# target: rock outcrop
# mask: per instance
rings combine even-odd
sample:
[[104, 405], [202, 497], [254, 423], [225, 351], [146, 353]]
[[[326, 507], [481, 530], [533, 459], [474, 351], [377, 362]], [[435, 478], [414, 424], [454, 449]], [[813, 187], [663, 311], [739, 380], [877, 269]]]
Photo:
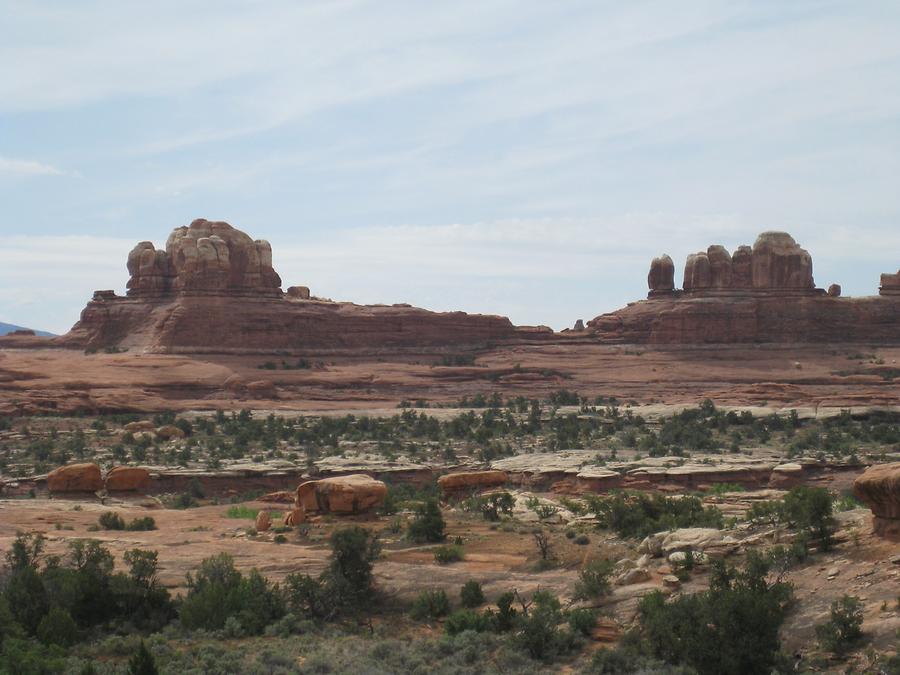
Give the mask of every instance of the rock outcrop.
[[64, 493], [95, 492], [103, 488], [104, 484], [99, 466], [93, 463], [77, 463], [60, 467], [50, 472], [47, 477], [47, 488], [52, 493]]
[[889, 296], [900, 296], [900, 270], [895, 274], [882, 274], [880, 278], [880, 287], [879, 289], [880, 295]]
[[872, 510], [873, 516], [873, 526], [876, 533], [887, 537], [900, 538], [900, 462], [876, 465], [869, 468], [854, 481], [854, 494]]
[[503, 485], [508, 481], [506, 472], [498, 470], [487, 470], [485, 471], [459, 472], [445, 474], [438, 479], [438, 485], [444, 496], [448, 496], [498, 487]]
[[306, 513], [313, 511], [343, 515], [351, 515], [369, 512], [381, 506], [387, 494], [387, 485], [381, 481], [376, 480], [365, 474], [353, 474], [316, 480], [307, 481], [299, 485], [296, 492], [296, 507]]
[[594, 318], [587, 325], [602, 342], [660, 344], [746, 343], [900, 342], [900, 275], [881, 275], [881, 297], [842, 298], [839, 285], [833, 284], [827, 292], [814, 285], [812, 258], [789, 234], [782, 232], [763, 232], [752, 246], [739, 246], [731, 255], [723, 246], [715, 245], [687, 257], [681, 290], [670, 288], [668, 281], [670, 259], [666, 256], [653, 259], [648, 278], [650, 289], [647, 301], [633, 303], [620, 310]]
[[108, 492], [131, 491], [142, 491], [147, 489], [150, 485], [151, 477], [150, 473], [146, 468], [140, 467], [136, 467], [119, 466], [110, 469], [106, 476], [105, 483], [105, 487]]
[[279, 276], [272, 267], [272, 247], [265, 241], [255, 239], [223, 222], [197, 221], [174, 230], [163, 250], [157, 250], [151, 242], [140, 242], [129, 254], [127, 266], [130, 275], [127, 298], [108, 291], [96, 293], [69, 334], [53, 340], [54, 345], [91, 350], [113, 348], [162, 353], [220, 352], [229, 353], [278, 353], [290, 350], [398, 350], [437, 347], [481, 348], [496, 343], [543, 339], [554, 335], [548, 328], [517, 328], [505, 317], [454, 312], [438, 313], [403, 305], [363, 306], [311, 297], [307, 286], [293, 286], [284, 295]]
[[259, 532], [264, 532], [269, 530], [272, 525], [271, 517], [268, 511], [262, 510], [257, 513], [255, 521], [255, 529]]
[[648, 284], [651, 296], [655, 294], [670, 294], [675, 290], [674, 279], [674, 264], [671, 258], [667, 255], [663, 255], [653, 259], [648, 276]]

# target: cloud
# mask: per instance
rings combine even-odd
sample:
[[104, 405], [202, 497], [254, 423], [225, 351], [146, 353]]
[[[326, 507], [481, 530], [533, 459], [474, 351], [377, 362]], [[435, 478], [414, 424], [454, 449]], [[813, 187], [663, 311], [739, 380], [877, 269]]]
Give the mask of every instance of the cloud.
[[0, 176], [4, 175], [21, 176], [53, 176], [64, 175], [63, 171], [53, 166], [32, 160], [25, 160], [8, 158], [0, 156]]

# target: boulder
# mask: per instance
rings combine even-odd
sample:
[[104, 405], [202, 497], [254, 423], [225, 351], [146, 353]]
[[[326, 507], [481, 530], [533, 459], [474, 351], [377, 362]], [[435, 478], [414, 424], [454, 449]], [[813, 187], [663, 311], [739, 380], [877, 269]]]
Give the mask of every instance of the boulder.
[[49, 473], [47, 477], [47, 487], [51, 493], [94, 492], [102, 489], [104, 484], [99, 466], [93, 463], [77, 463], [57, 468]]
[[289, 298], [296, 299], [306, 300], [310, 299], [310, 289], [305, 286], [292, 286], [287, 289], [287, 294]]
[[585, 328], [583, 319], [577, 319], [574, 325], [573, 330], [576, 331], [583, 331]]
[[294, 509], [285, 516], [284, 525], [290, 527], [300, 525], [306, 521], [306, 513], [305, 509], [299, 507]]
[[269, 530], [272, 524], [269, 512], [265, 510], [260, 510], [257, 514], [255, 521], [255, 529], [259, 532], [264, 532]]
[[185, 434], [183, 430], [173, 425], [166, 425], [158, 428], [155, 432], [160, 439], [166, 440], [181, 439], [185, 437]]
[[248, 394], [261, 398], [275, 398], [277, 395], [277, 390], [273, 382], [266, 380], [258, 380], [247, 383], [246, 388]]
[[148, 488], [150, 484], [151, 478], [150, 472], [146, 468], [138, 467], [118, 466], [109, 470], [106, 476], [105, 487], [108, 492], [131, 491], [142, 491]]
[[668, 532], [661, 532], [650, 535], [644, 539], [638, 547], [638, 552], [656, 557], [667, 556], [676, 551], [683, 551], [708, 552], [715, 557], [719, 557], [737, 546], [737, 542], [725, 536], [722, 531], [712, 528], [683, 528]]
[[495, 470], [486, 470], [484, 471], [462, 472], [448, 473], [438, 478], [438, 485], [445, 496], [462, 492], [475, 491], [498, 487], [506, 484], [508, 478], [505, 471]]
[[874, 531], [880, 535], [893, 538], [900, 537], [900, 462], [889, 463], [871, 466], [854, 481], [854, 495], [871, 509], [874, 517], [873, 522]]
[[679, 578], [674, 575], [671, 574], [663, 576], [662, 581], [663, 587], [671, 590], [678, 589], [681, 585]]
[[830, 297], [836, 298], [841, 296], [842, 289], [839, 284], [831, 284], [827, 290], [827, 295]]
[[615, 582], [616, 585], [623, 586], [631, 585], [645, 582], [650, 580], [651, 576], [650, 572], [646, 568], [640, 567], [636, 567], [625, 571], [616, 577]]
[[344, 515], [364, 513], [374, 510], [382, 505], [387, 494], [387, 486], [381, 481], [376, 480], [365, 474], [353, 474], [303, 482], [297, 487], [295, 504], [307, 512], [314, 511]]
[[[674, 551], [667, 556], [667, 560], [670, 564], [675, 565], [683, 563], [687, 560], [688, 551], [681, 550], [679, 551]], [[692, 561], [696, 564], [704, 564], [708, 562], [708, 558], [704, 552], [695, 552], [691, 550]]]

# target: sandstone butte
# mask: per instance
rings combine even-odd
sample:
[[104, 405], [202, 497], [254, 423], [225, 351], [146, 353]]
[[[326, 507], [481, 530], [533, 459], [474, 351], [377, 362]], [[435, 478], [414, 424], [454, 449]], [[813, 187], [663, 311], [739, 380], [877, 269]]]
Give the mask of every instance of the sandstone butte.
[[666, 255], [653, 259], [648, 276], [649, 298], [593, 319], [586, 324], [600, 341], [611, 343], [673, 344], [872, 342], [894, 344], [900, 342], [900, 274], [881, 274], [880, 295], [857, 298], [840, 298], [840, 285], [832, 284], [827, 292], [814, 286], [812, 256], [785, 232], [763, 232], [752, 247], [743, 245], [730, 254], [722, 245], [714, 245], [687, 257], [681, 290], [675, 286], [675, 267], [671, 258]]
[[217, 352], [222, 353], [264, 353], [295, 349], [341, 350], [400, 349], [442, 346], [483, 347], [491, 343], [554, 335], [549, 328], [516, 328], [506, 317], [449, 312], [439, 313], [404, 305], [360, 305], [311, 297], [308, 287], [296, 286], [282, 292], [280, 276], [273, 270], [271, 245], [264, 240], [255, 240], [226, 223], [200, 219], [172, 231], [164, 250], [157, 250], [151, 242], [139, 242], [127, 257], [129, 277], [126, 298], [109, 291], [97, 291], [70, 332], [54, 342], [59, 346], [91, 350], [114, 348], [163, 353]]
[[676, 287], [674, 261], [666, 254], [652, 260], [648, 276], [649, 298], [592, 319], [582, 329], [557, 333], [546, 327], [515, 326], [503, 316], [431, 311], [406, 305], [360, 305], [314, 297], [307, 286], [292, 286], [283, 292], [280, 277], [272, 266], [272, 246], [224, 223], [199, 219], [172, 232], [163, 250], [146, 241], [137, 244], [127, 258], [129, 276], [125, 298], [111, 291], [96, 291], [69, 334], [56, 338], [17, 335], [0, 337], [0, 347], [38, 348], [51, 346], [87, 350], [116, 349], [142, 353], [174, 353], [273, 354], [302, 351], [357, 355], [436, 349], [465, 350], [551, 344], [656, 344], [660, 345], [862, 343], [900, 344], [900, 272], [881, 274], [879, 296], [842, 297], [839, 284], [831, 284], [827, 291], [814, 286], [812, 256], [785, 232], [763, 232], [752, 247], [743, 245], [731, 253], [719, 244], [687, 257], [681, 289]]
[[854, 495], [872, 509], [874, 531], [882, 536], [900, 539], [900, 462], [876, 465], [869, 468], [854, 481]]

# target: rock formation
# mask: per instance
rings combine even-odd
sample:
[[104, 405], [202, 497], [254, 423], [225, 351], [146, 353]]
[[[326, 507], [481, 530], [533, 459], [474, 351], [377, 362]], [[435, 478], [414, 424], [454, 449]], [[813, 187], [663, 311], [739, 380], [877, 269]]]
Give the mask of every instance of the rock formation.
[[872, 341], [894, 343], [900, 341], [900, 275], [881, 275], [881, 297], [841, 298], [840, 286], [834, 283], [828, 292], [814, 287], [812, 257], [789, 234], [782, 232], [763, 232], [752, 246], [740, 246], [731, 254], [722, 246], [716, 245], [688, 256], [683, 273], [683, 289], [677, 290], [669, 283], [674, 271], [669, 257], [663, 256], [652, 261], [648, 278], [650, 289], [647, 301], [634, 303], [620, 310], [594, 318], [587, 325], [602, 342], [660, 344], [842, 342]]
[[164, 250], [157, 250], [151, 242], [140, 242], [129, 254], [127, 266], [130, 276], [125, 299], [110, 291], [98, 291], [83, 311], [80, 320], [67, 335], [55, 340], [58, 346], [91, 350], [114, 348], [160, 353], [187, 352], [273, 353], [291, 350], [395, 350], [435, 347], [479, 348], [496, 342], [541, 339], [553, 335], [550, 329], [516, 329], [505, 316], [469, 315], [462, 312], [437, 313], [404, 305], [361, 306], [350, 303], [338, 303], [312, 297], [307, 286], [293, 286], [282, 294], [280, 277], [272, 267], [272, 247], [265, 241], [255, 239], [223, 222], [199, 220], [171, 232]]
[[255, 521], [255, 529], [259, 532], [264, 532], [269, 530], [272, 524], [271, 517], [268, 511], [262, 510], [257, 513]]
[[877, 465], [871, 467], [854, 481], [854, 495], [867, 505], [873, 512], [873, 524], [875, 532], [883, 536], [900, 538], [900, 462]]
[[93, 463], [77, 463], [60, 467], [50, 472], [47, 477], [47, 488], [52, 493], [95, 492], [103, 488], [104, 484], [99, 466]]
[[507, 473], [499, 470], [487, 470], [485, 471], [459, 472], [446, 474], [440, 477], [437, 482], [444, 496], [456, 495], [461, 493], [477, 491], [488, 488], [493, 488], [504, 485], [507, 481]]
[[298, 486], [296, 494], [296, 507], [306, 512], [315, 511], [344, 515], [358, 514], [368, 512], [382, 505], [387, 494], [386, 484], [365, 474], [353, 474], [316, 480], [306, 481]]
[[895, 274], [882, 274], [880, 280], [880, 295], [887, 295], [900, 296], [900, 270]]
[[140, 467], [135, 467], [117, 466], [108, 471], [105, 481], [105, 487], [108, 492], [129, 491], [141, 491], [145, 490], [149, 487], [151, 479], [150, 473], [146, 468]]

